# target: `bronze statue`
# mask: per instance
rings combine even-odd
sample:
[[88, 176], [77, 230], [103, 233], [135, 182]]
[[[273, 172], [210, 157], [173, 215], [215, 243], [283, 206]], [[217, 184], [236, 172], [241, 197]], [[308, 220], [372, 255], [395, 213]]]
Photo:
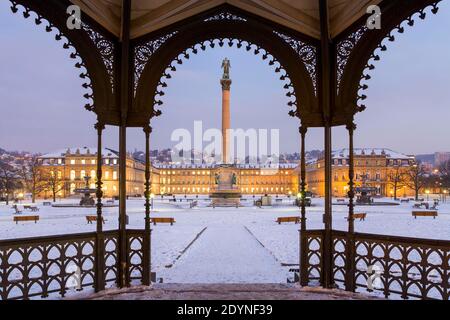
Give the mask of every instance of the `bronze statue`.
[[222, 63], [222, 67], [224, 71], [222, 79], [230, 79], [230, 74], [231, 64], [229, 59], [227, 58], [225, 58]]

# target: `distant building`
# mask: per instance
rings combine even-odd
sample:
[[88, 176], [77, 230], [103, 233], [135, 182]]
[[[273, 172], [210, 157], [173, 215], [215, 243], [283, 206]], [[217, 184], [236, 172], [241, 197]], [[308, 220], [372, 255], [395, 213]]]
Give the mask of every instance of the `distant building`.
[[[44, 174], [42, 176], [56, 175], [57, 181], [61, 186], [58, 195], [61, 197], [66, 197], [74, 195], [74, 190], [86, 187], [85, 177], [90, 177], [89, 188], [96, 188], [97, 152], [97, 148], [91, 148], [85, 147], [79, 148], [75, 147], [66, 149], [43, 155], [38, 158], [39, 167]], [[119, 161], [118, 152], [111, 149], [106, 148], [102, 150], [102, 175], [104, 197], [109, 197], [118, 196], [119, 192]], [[126, 175], [127, 181], [127, 195], [143, 195], [144, 189], [145, 165], [128, 154]], [[47, 189], [39, 194], [39, 197], [50, 197], [52, 191]]]
[[434, 163], [436, 167], [440, 167], [440, 166], [449, 162], [450, 160], [450, 152], [436, 152], [434, 155], [434, 159], [435, 163]]
[[[152, 183], [152, 191], [157, 194], [190, 195], [194, 194], [209, 195], [216, 185], [215, 180], [215, 176], [219, 169], [219, 165], [155, 165], [153, 168]], [[296, 172], [297, 164], [281, 164], [276, 167], [256, 165], [241, 165], [237, 164], [232, 167], [236, 174], [237, 180], [236, 186], [242, 194], [253, 195], [269, 194], [272, 195], [280, 195], [297, 194], [298, 190], [298, 176]]]
[[[355, 149], [354, 162], [355, 178], [354, 176], [355, 188], [364, 185], [375, 189], [374, 195], [385, 196], [392, 196], [394, 187], [392, 181], [393, 177], [398, 173], [408, 170], [415, 162], [414, 157], [409, 156], [387, 149], [364, 149]], [[338, 197], [344, 197], [348, 194], [349, 149], [342, 149], [333, 152], [333, 178], [332, 182], [333, 196]], [[325, 190], [325, 174], [324, 170], [325, 162], [323, 157], [319, 157], [317, 160], [309, 162], [307, 166], [307, 182], [308, 190], [320, 196], [324, 196]], [[397, 196], [412, 196], [414, 192], [399, 182], [397, 189]]]

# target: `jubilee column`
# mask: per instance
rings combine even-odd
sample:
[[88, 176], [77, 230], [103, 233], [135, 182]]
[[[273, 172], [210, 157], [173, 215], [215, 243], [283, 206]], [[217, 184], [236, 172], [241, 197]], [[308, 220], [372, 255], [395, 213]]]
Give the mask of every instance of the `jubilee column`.
[[230, 78], [230, 70], [231, 66], [229, 58], [225, 58], [222, 64], [224, 71], [222, 78], [220, 82], [222, 86], [222, 161], [225, 165], [230, 162], [229, 155], [230, 155], [229, 151], [230, 134], [229, 130], [231, 125], [230, 114], [230, 90], [232, 82]]

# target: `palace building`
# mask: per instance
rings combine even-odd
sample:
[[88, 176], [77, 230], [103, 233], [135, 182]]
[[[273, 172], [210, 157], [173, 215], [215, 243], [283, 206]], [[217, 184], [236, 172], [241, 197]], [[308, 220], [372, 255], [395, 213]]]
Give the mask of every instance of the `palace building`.
[[[374, 195], [385, 196], [393, 196], [394, 192], [394, 184], [395, 178], [400, 176], [416, 163], [414, 157], [405, 155], [388, 149], [377, 149], [364, 148], [360, 149], [355, 149], [354, 160], [355, 184], [356, 190], [359, 187], [365, 186], [374, 190]], [[349, 153], [349, 149], [341, 149], [333, 152], [332, 169], [333, 179], [332, 181], [334, 197], [342, 197], [346, 196], [348, 191]], [[325, 190], [325, 183], [324, 158], [320, 156], [318, 160], [310, 161], [307, 165], [307, 172], [306, 177], [308, 190], [319, 196], [324, 196]], [[413, 196], [415, 192], [400, 182], [397, 185], [397, 196]]]
[[[152, 184], [152, 191], [156, 194], [185, 194], [206, 195], [210, 194], [216, 185], [215, 178], [216, 174], [219, 170], [219, 165], [187, 165], [183, 166], [169, 165], [158, 165], [153, 167]], [[267, 166], [247, 165], [234, 165], [233, 170], [236, 174], [237, 179], [236, 184], [238, 190], [243, 194], [251, 195], [268, 194], [273, 195], [296, 194], [298, 190], [298, 179], [296, 171], [295, 173], [296, 164], [281, 164], [276, 168]]]
[[[96, 148], [80, 147], [66, 149], [43, 155], [38, 158], [39, 170], [40, 168], [42, 178], [54, 176], [53, 181], [59, 185], [58, 190], [58, 196], [63, 197], [68, 197], [74, 194], [74, 190], [86, 187], [86, 177], [90, 177], [89, 184], [90, 188], [95, 189], [96, 185], [97, 153]], [[108, 148], [104, 148], [102, 152], [102, 174], [103, 190], [105, 197], [119, 196], [119, 161], [118, 152]], [[132, 196], [143, 195], [144, 191], [144, 173], [145, 165], [128, 154], [127, 159], [126, 182], [127, 180], [127, 195]], [[39, 197], [49, 197], [52, 191], [46, 187], [39, 195]]]

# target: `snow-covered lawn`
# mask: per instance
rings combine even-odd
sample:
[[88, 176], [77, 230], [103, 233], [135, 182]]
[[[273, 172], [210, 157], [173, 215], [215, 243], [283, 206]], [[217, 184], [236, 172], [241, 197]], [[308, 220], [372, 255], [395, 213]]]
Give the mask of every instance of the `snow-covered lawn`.
[[[245, 207], [212, 209], [204, 199], [199, 199], [199, 207], [190, 209], [188, 202], [176, 203], [155, 199], [153, 217], [174, 217], [176, 221], [175, 226], [163, 225], [152, 226], [152, 270], [157, 273], [157, 278], [163, 278], [165, 282], [202, 283], [222, 282], [227, 283], [271, 283], [286, 282], [289, 268], [299, 263], [299, 225], [291, 224], [278, 225], [275, 221], [277, 217], [299, 215], [299, 209], [289, 204], [293, 201], [284, 200], [283, 205], [261, 209], [251, 206], [253, 198], [245, 202]], [[414, 219], [411, 215], [412, 203], [397, 206], [369, 207], [357, 207], [355, 211], [367, 213], [367, 218], [365, 222], [356, 221], [356, 231], [359, 232], [436, 239], [450, 240], [450, 203], [440, 205], [438, 218], [422, 218]], [[4, 204], [0, 204], [0, 240], [26, 237], [89, 232], [95, 231], [95, 224], [90, 225], [86, 223], [85, 215], [95, 215], [95, 209], [84, 209], [44, 207], [41, 200], [38, 204], [40, 220], [37, 224], [33, 222], [16, 224], [13, 222], [14, 210]], [[129, 229], [142, 229], [144, 225], [144, 201], [139, 199], [127, 201], [127, 211], [130, 218]], [[307, 229], [322, 229], [323, 199], [313, 199], [313, 207], [307, 209]], [[338, 230], [347, 230], [347, 206], [333, 206], [333, 227]], [[106, 221], [105, 230], [117, 229], [118, 208], [105, 208], [104, 213]], [[24, 215], [35, 214], [24, 211]]]

